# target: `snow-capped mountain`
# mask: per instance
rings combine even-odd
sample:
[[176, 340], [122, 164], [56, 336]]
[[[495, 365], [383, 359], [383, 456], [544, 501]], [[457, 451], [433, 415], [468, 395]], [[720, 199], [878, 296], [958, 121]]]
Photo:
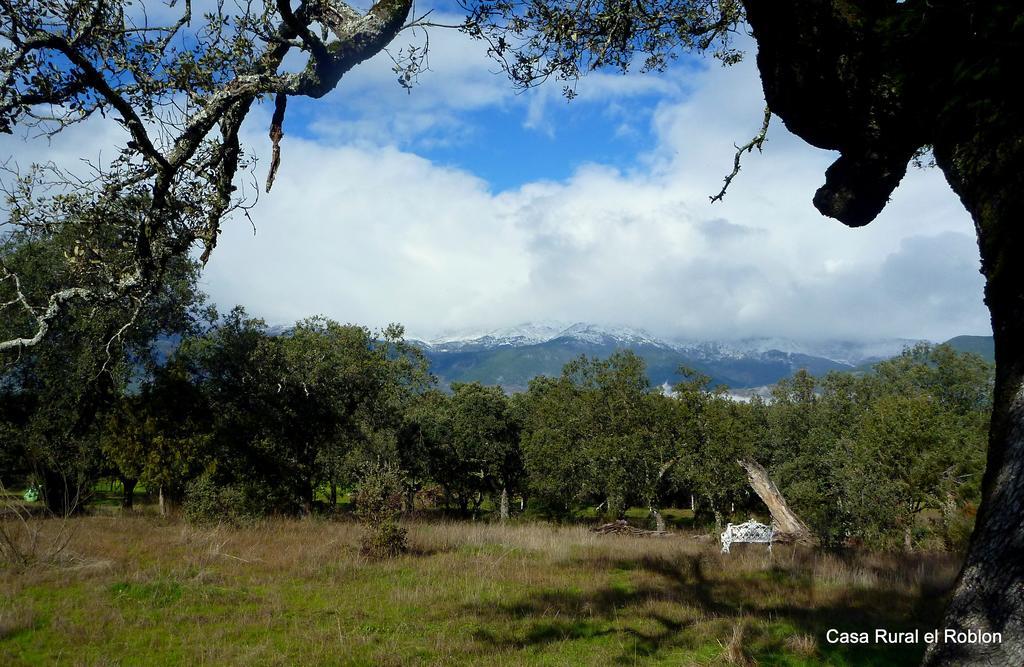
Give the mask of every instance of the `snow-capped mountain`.
[[472, 330], [443, 334], [428, 341], [429, 345], [433, 348], [453, 351], [470, 347], [490, 348], [505, 346], [520, 346], [540, 344], [556, 337], [569, 326], [563, 322], [544, 321], [523, 323], [519, 325], [494, 329], [481, 332]]
[[814, 341], [798, 341], [790, 339], [774, 337], [759, 337], [728, 341], [705, 341], [694, 343], [676, 343], [676, 349], [690, 353], [700, 358], [741, 358], [769, 354], [802, 355], [827, 359], [834, 362], [851, 366], [857, 366], [893, 357], [901, 353], [906, 347], [911, 347], [921, 341], [910, 339], [887, 339], [861, 342], [836, 340]]
[[617, 327], [608, 327], [584, 323], [577, 323], [568, 327], [551, 340], [562, 338], [602, 345], [614, 344], [627, 347], [632, 346], [643, 345], [673, 349], [671, 344], [657, 338], [648, 332], [641, 329], [621, 326]]
[[541, 322], [529, 322], [518, 325], [482, 331], [470, 330], [446, 333], [426, 340], [418, 339], [424, 346], [439, 351], [460, 351], [470, 349], [489, 349], [501, 347], [518, 347], [541, 344], [558, 339], [572, 340], [599, 345], [649, 345], [673, 349], [673, 345], [642, 329], [624, 326], [605, 326], [581, 322], [569, 324], [564, 322], [545, 321]]
[[643, 329], [624, 326], [608, 326], [582, 322], [570, 324], [555, 321], [527, 322], [527, 323], [484, 331], [474, 330], [444, 334], [422, 342], [423, 346], [437, 352], [450, 352], [539, 345], [557, 340], [570, 341], [594, 345], [626, 347], [647, 346], [680, 352], [696, 359], [709, 360], [757, 358], [766, 355], [801, 355], [820, 358], [851, 367], [895, 356], [920, 341], [908, 339], [888, 339], [869, 341], [845, 341], [841, 340], [803, 341], [777, 337], [752, 337], [734, 340], [712, 340], [708, 341], [672, 340], [660, 338]]
[[678, 369], [683, 365], [710, 376], [713, 383], [740, 389], [772, 384], [802, 368], [818, 376], [831, 371], [850, 371], [897, 354], [917, 341], [900, 339], [865, 341], [800, 341], [783, 338], [755, 337], [733, 340], [689, 341], [660, 338], [643, 329], [581, 322], [570, 324], [546, 321], [495, 329], [449, 333], [419, 344], [430, 359], [433, 370], [445, 384], [454, 381], [479, 381], [486, 384], [499, 384], [512, 391], [525, 389], [531, 379], [539, 375], [558, 375], [565, 363], [582, 354], [594, 357], [606, 357], [618, 349], [629, 349], [644, 358], [652, 384], [673, 384], [679, 380]]

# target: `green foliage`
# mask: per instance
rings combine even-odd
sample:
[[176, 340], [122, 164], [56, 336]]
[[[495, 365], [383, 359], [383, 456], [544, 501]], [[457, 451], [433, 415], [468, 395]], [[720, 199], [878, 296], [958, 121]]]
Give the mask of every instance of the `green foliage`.
[[[560, 377], [536, 377], [526, 392], [509, 397], [499, 387], [455, 383], [449, 395], [435, 389], [422, 352], [404, 342], [398, 325], [378, 332], [317, 317], [303, 320], [281, 335], [270, 335], [264, 323], [238, 308], [201, 332], [198, 323], [209, 316], [194, 288], [195, 266], [187, 265], [172, 289], [155, 297], [138, 329], [110, 354], [93, 347], [108, 334], [116, 313], [62, 329], [52, 346], [35, 348], [6, 368], [0, 387], [1, 476], [7, 484], [38, 480], [50, 505], [71, 504], [71, 495], [101, 474], [120, 477], [129, 500], [135, 482], [173, 502], [183, 501], [188, 520], [240, 522], [272, 513], [311, 512], [319, 489], [358, 486], [353, 500], [369, 531], [366, 552], [387, 555], [405, 548], [397, 517], [422, 489], [434, 489], [446, 508], [479, 513], [485, 500], [520, 495], [532, 513], [566, 517], [587, 506], [618, 519], [629, 506], [647, 508], [656, 520], [671, 501], [695, 495], [698, 522], [723, 522], [731, 510], [763, 512], [735, 461], [752, 457], [765, 465], [791, 505], [827, 546], [858, 542], [889, 548], [915, 544], [963, 547], [979, 497], [993, 382], [992, 369], [983, 359], [942, 346], [918, 346], [860, 376], [834, 373], [819, 379], [804, 371], [776, 384], [768, 401], [735, 402], [699, 373], [680, 368], [681, 379], [668, 394], [649, 386], [642, 357], [618, 351], [603, 359], [580, 357], [565, 365]], [[58, 246], [33, 238], [11, 255], [22, 271], [63, 271]], [[178, 351], [160, 365], [151, 352], [155, 335], [169, 332], [185, 333]]]
[[946, 345], [934, 346], [921, 344], [875, 366], [873, 372], [862, 377], [833, 373], [818, 381], [802, 373], [775, 386], [772, 403], [767, 408], [767, 461], [786, 499], [826, 544], [839, 544], [853, 539], [882, 548], [912, 543], [923, 510], [941, 511], [947, 518], [938, 525], [946, 545], [962, 544], [963, 523], [950, 508], [979, 501], [993, 383], [991, 366], [975, 355], [960, 354]]
[[[743, 17], [741, 3], [724, 0], [665, 0], [656, 6], [639, 8], [629, 2], [538, 0], [527, 3], [505, 0], [471, 0], [464, 5], [469, 12], [462, 29], [473, 38], [486, 40], [490, 47], [489, 53], [517, 86], [529, 87], [551, 78], [572, 83], [587, 71], [604, 68], [626, 72], [633, 66], [645, 71], [661, 71], [680, 53], [710, 53], [729, 64], [739, 61], [741, 54], [731, 47], [731, 34]], [[573, 88], [565, 87], [566, 97], [574, 97]]]
[[186, 520], [193, 524], [224, 523], [235, 525], [249, 523], [267, 515], [273, 508], [272, 503], [268, 503], [268, 491], [250, 484], [240, 484], [218, 485], [211, 474], [203, 474], [189, 482], [186, 487], [183, 506], [183, 513]]
[[543, 506], [555, 514], [565, 514], [582, 503], [604, 503], [606, 513], [618, 519], [629, 504], [641, 504], [656, 510], [665, 494], [677, 484], [685, 455], [694, 451], [696, 422], [692, 404], [664, 396], [650, 387], [642, 359], [630, 352], [619, 352], [604, 360], [581, 357], [566, 366], [560, 378], [535, 378], [526, 394], [516, 400], [523, 424], [522, 447], [531, 493], [537, 496], [536, 506]]
[[373, 525], [396, 520], [402, 511], [403, 476], [399, 468], [389, 461], [377, 461], [363, 466], [362, 473], [353, 498], [356, 508], [356, 512], [361, 521]]
[[354, 496], [357, 514], [366, 530], [361, 542], [361, 550], [364, 555], [373, 558], [391, 558], [407, 551], [407, 531], [397, 523], [401, 511], [404, 486], [402, 472], [393, 464], [386, 461], [377, 461], [363, 466], [362, 474]]
[[[119, 412], [116, 405], [156, 368], [152, 342], [158, 336], [191, 333], [208, 314], [202, 293], [197, 290], [198, 264], [188, 259], [169, 262], [160, 288], [144, 299], [101, 302], [87, 307], [73, 300], [59, 310], [45, 345], [0, 352], [0, 461], [9, 460], [12, 466], [3, 466], [5, 481], [23, 481], [30, 476], [40, 480], [49, 509], [63, 513], [79, 500], [84, 500], [93, 479], [109, 472], [108, 465], [136, 475], [141, 459], [136, 440], [104, 443], [103, 432], [109, 417]], [[89, 253], [118, 252], [125, 239], [113, 230], [118, 221], [133, 214], [133, 204], [128, 200], [109, 210], [69, 208], [63, 218], [38, 223], [5, 236], [0, 244], [3, 269], [19, 276], [19, 283], [11, 279], [0, 280], [0, 301], [17, 300], [17, 284], [28, 303], [45, 303], [50, 293], [70, 281], [111, 281], [110, 270]], [[30, 335], [35, 324], [27, 309], [0, 309], [0, 340]], [[129, 426], [123, 418], [118, 428], [121, 432], [146, 430], [142, 423]], [[99, 229], [96, 216], [109, 218], [110, 226]], [[10, 215], [32, 217], [33, 211], [17, 209]]]
[[407, 530], [393, 521], [385, 521], [371, 530], [360, 539], [360, 552], [365, 556], [376, 559], [389, 558], [394, 558], [408, 551]]
[[518, 414], [500, 387], [486, 387], [478, 383], [462, 384], [452, 384], [452, 395], [430, 390], [410, 404], [400, 429], [398, 441], [398, 458], [407, 476], [407, 490], [419, 489], [427, 478], [442, 487], [445, 505], [458, 508], [462, 513], [478, 509], [486, 496], [515, 492], [521, 489], [524, 471], [521, 457]]
[[210, 413], [210, 446], [214, 473], [222, 484], [242, 483], [278, 490], [275, 510], [289, 513], [299, 507], [311, 512], [316, 491], [321, 484], [337, 485], [348, 480], [358, 460], [392, 452], [405, 405], [431, 383], [421, 354], [402, 340], [402, 328], [393, 326], [376, 335], [362, 327], [343, 325], [324, 318], [305, 319], [284, 335], [270, 336], [263, 321], [248, 318], [238, 307], [206, 335], [185, 341], [180, 352], [181, 364], [191, 370], [191, 381], [198, 389]]

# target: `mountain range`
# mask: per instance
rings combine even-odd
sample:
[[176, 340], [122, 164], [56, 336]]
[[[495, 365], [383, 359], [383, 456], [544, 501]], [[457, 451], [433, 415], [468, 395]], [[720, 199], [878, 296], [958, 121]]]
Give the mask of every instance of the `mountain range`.
[[[717, 340], [705, 341], [670, 340], [657, 337], [641, 329], [625, 327], [609, 327], [586, 323], [531, 322], [516, 326], [484, 331], [453, 332], [428, 340], [407, 338], [425, 353], [443, 388], [454, 382], [479, 382], [489, 385], [500, 385], [508, 392], [525, 391], [531, 379], [539, 375], [558, 376], [566, 363], [582, 354], [603, 359], [617, 350], [630, 349], [645, 360], [649, 378], [653, 385], [673, 385], [680, 379], [676, 372], [681, 364], [710, 376], [713, 385], [727, 385], [738, 397], [755, 393], [802, 368], [817, 376], [832, 371], [864, 372], [873, 364], [899, 354], [906, 347], [916, 344], [919, 340], [898, 338], [866, 341], [803, 341], [774, 337], [752, 337], [728, 341]], [[992, 336], [958, 336], [945, 342], [960, 351], [978, 354], [990, 362], [995, 361]], [[180, 344], [180, 336], [160, 337], [153, 346], [159, 364], [163, 363]], [[267, 327], [268, 335], [289, 335], [293, 327], [282, 325]]]
[[[537, 375], [558, 376], [565, 363], [582, 354], [594, 357], [607, 357], [616, 350], [630, 349], [646, 361], [649, 378], [654, 385], [673, 384], [679, 380], [676, 369], [684, 365], [708, 375], [714, 385], [725, 385], [733, 389], [748, 389], [772, 384], [802, 368], [817, 376], [832, 371], [860, 371], [879, 361], [898, 355], [903, 349], [921, 341], [910, 339], [799, 341], [783, 338], [754, 337], [728, 341], [690, 341], [659, 338], [641, 329], [603, 326], [587, 323], [530, 322], [516, 326], [484, 331], [453, 332], [428, 340], [411, 339], [430, 359], [432, 370], [444, 387], [453, 382], [479, 382], [502, 387], [513, 392], [525, 390], [530, 380]], [[947, 342], [959, 349], [978, 353], [991, 360], [991, 337], [959, 336]]]

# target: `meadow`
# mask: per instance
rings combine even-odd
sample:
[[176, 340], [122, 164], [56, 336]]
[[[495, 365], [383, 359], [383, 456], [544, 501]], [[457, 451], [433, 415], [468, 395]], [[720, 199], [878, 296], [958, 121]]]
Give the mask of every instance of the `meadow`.
[[919, 662], [924, 644], [892, 646], [831, 644], [826, 631], [934, 629], [959, 566], [959, 557], [948, 554], [827, 553], [791, 546], [740, 545], [724, 556], [710, 535], [679, 529], [660, 539], [595, 534], [586, 527], [525, 522], [407, 521], [411, 553], [390, 560], [368, 560], [359, 553], [360, 525], [332, 518], [270, 519], [249, 526], [194, 526], [142, 512], [41, 520], [41, 545], [63, 528], [71, 540], [55, 559], [26, 566], [0, 565], [0, 664], [167, 665], [402, 665], [425, 664], [478, 665], [910, 665]]

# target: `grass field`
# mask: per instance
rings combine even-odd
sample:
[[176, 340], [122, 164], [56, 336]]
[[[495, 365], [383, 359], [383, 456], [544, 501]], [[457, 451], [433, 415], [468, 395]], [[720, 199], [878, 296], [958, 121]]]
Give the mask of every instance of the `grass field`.
[[[827, 629], [853, 630], [934, 628], [959, 563], [949, 555], [830, 555], [779, 545], [770, 556], [762, 545], [742, 545], [723, 557], [714, 542], [685, 532], [666, 538], [634, 538], [594, 534], [582, 527], [558, 527], [545, 524], [409, 523], [413, 553], [390, 561], [370, 562], [358, 555], [359, 526], [325, 519], [269, 521], [255, 526], [197, 528], [151, 516], [86, 516], [70, 520], [71, 539], [58, 564], [0, 568], [0, 664], [141, 665], [145, 664], [346, 665], [464, 664], [469, 665], [596, 665], [637, 664], [694, 665], [912, 665], [920, 659], [924, 646], [829, 645], [824, 636]], [[55, 531], [61, 523], [51, 519], [43, 533]]]

